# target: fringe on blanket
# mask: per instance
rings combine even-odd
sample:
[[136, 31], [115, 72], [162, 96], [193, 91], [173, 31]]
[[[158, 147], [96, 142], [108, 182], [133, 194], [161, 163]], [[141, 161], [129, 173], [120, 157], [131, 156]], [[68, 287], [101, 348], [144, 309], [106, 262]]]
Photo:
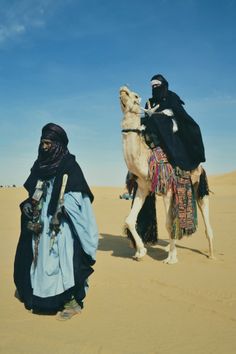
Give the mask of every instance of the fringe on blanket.
[[180, 239], [185, 235], [189, 236], [195, 232], [197, 228], [197, 211], [196, 200], [191, 181], [190, 172], [188, 171], [184, 171], [178, 168], [175, 168], [175, 188], [173, 192], [172, 220], [173, 220], [171, 236], [174, 239]]
[[156, 149], [152, 150], [152, 153], [149, 160], [149, 174], [151, 182], [151, 191], [158, 194], [165, 195], [169, 189], [173, 189], [173, 188], [175, 184], [175, 179], [174, 170], [170, 163], [169, 163], [165, 154], [161, 148], [157, 147]]

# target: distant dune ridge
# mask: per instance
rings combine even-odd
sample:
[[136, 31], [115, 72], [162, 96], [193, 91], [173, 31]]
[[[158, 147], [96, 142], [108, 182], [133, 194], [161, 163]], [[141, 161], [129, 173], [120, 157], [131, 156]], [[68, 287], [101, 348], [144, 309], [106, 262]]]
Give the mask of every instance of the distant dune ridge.
[[210, 188], [213, 192], [210, 197], [210, 217], [214, 232], [216, 261], [211, 261], [206, 256], [208, 248], [203, 225], [200, 216], [198, 230], [194, 235], [177, 242], [180, 261], [175, 265], [165, 265], [162, 261], [166, 256], [166, 249], [168, 238], [164, 223], [164, 212], [161, 198], [157, 200], [159, 239], [158, 245], [148, 248], [148, 254], [142, 262], [132, 260], [133, 250], [123, 232], [123, 223], [132, 202], [119, 199], [119, 194], [123, 192], [123, 188], [99, 187], [92, 187], [95, 198], [93, 206], [100, 231], [100, 240], [95, 271], [90, 280], [90, 286], [82, 314], [65, 323], [57, 322], [54, 317], [32, 315], [14, 296], [15, 289], [12, 276], [14, 255], [19, 236], [20, 222], [19, 204], [27, 195], [23, 188], [0, 188], [0, 233], [1, 239], [0, 258], [1, 282], [0, 353], [15, 354], [34, 354], [54, 352], [58, 354], [174, 354], [211, 354], [236, 354], [236, 303], [235, 258], [236, 242], [235, 231], [236, 209], [236, 171], [226, 174], [209, 177]]
[[235, 185], [236, 183], [236, 169], [235, 171], [220, 175], [212, 176], [210, 176], [210, 181], [211, 179], [212, 183], [223, 184]]

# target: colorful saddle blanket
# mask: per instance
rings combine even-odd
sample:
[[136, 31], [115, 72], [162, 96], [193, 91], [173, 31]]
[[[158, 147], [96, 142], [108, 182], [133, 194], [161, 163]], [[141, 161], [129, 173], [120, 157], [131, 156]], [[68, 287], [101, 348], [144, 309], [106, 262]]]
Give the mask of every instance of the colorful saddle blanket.
[[190, 235], [196, 231], [197, 225], [197, 215], [196, 200], [191, 182], [190, 171], [185, 171], [178, 168], [179, 167], [173, 168], [169, 162], [165, 154], [161, 148], [159, 147], [153, 149], [149, 161], [149, 175], [151, 183], [152, 192], [161, 195], [166, 195], [169, 190], [171, 190], [173, 195], [173, 201], [171, 210], [172, 216], [172, 226], [171, 237], [174, 239], [180, 239], [185, 235]]

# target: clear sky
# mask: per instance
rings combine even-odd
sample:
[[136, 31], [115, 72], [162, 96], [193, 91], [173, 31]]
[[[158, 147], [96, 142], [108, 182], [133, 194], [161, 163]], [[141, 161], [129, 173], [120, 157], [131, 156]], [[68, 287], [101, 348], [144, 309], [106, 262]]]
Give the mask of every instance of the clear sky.
[[205, 145], [207, 161], [204, 165], [209, 174], [219, 174], [236, 170], [236, 116], [236, 77], [235, 73], [236, 57], [236, 0], [228, 0], [85, 0], [0, 0], [0, 184], [23, 184], [37, 155], [37, 150], [42, 126], [49, 122], [54, 122], [64, 127], [70, 140], [69, 145], [70, 152], [76, 155], [90, 185], [123, 185], [126, 173], [126, 167], [123, 159], [120, 126], [122, 116], [118, 100], [119, 87], [126, 84], [141, 95], [143, 104], [151, 94], [150, 79], [154, 74], [161, 73], [168, 79], [170, 89], [176, 92], [185, 102], [186, 111], [200, 124]]

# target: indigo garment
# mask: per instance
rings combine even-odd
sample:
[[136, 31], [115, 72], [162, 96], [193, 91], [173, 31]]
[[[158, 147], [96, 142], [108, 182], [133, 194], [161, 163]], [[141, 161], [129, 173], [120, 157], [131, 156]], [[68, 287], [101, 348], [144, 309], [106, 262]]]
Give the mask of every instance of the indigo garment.
[[73, 296], [80, 305], [83, 306], [83, 300], [86, 295], [88, 284], [88, 277], [93, 271], [92, 266], [95, 262], [98, 243], [98, 232], [95, 218], [93, 212], [90, 199], [87, 195], [80, 192], [69, 192], [64, 195], [64, 202], [65, 214], [62, 218], [59, 232], [52, 243], [50, 223], [52, 217], [48, 212], [48, 207], [52, 194], [54, 179], [52, 179], [47, 182], [47, 190], [45, 198], [43, 202], [40, 217], [43, 224], [43, 229], [39, 240], [37, 252], [37, 263], [34, 262], [35, 245], [34, 236], [27, 230], [25, 218], [22, 216], [22, 230], [16, 253], [14, 272], [14, 279], [16, 284], [20, 299], [25, 303], [25, 307], [31, 309], [35, 312], [49, 313], [61, 310], [68, 299]]

